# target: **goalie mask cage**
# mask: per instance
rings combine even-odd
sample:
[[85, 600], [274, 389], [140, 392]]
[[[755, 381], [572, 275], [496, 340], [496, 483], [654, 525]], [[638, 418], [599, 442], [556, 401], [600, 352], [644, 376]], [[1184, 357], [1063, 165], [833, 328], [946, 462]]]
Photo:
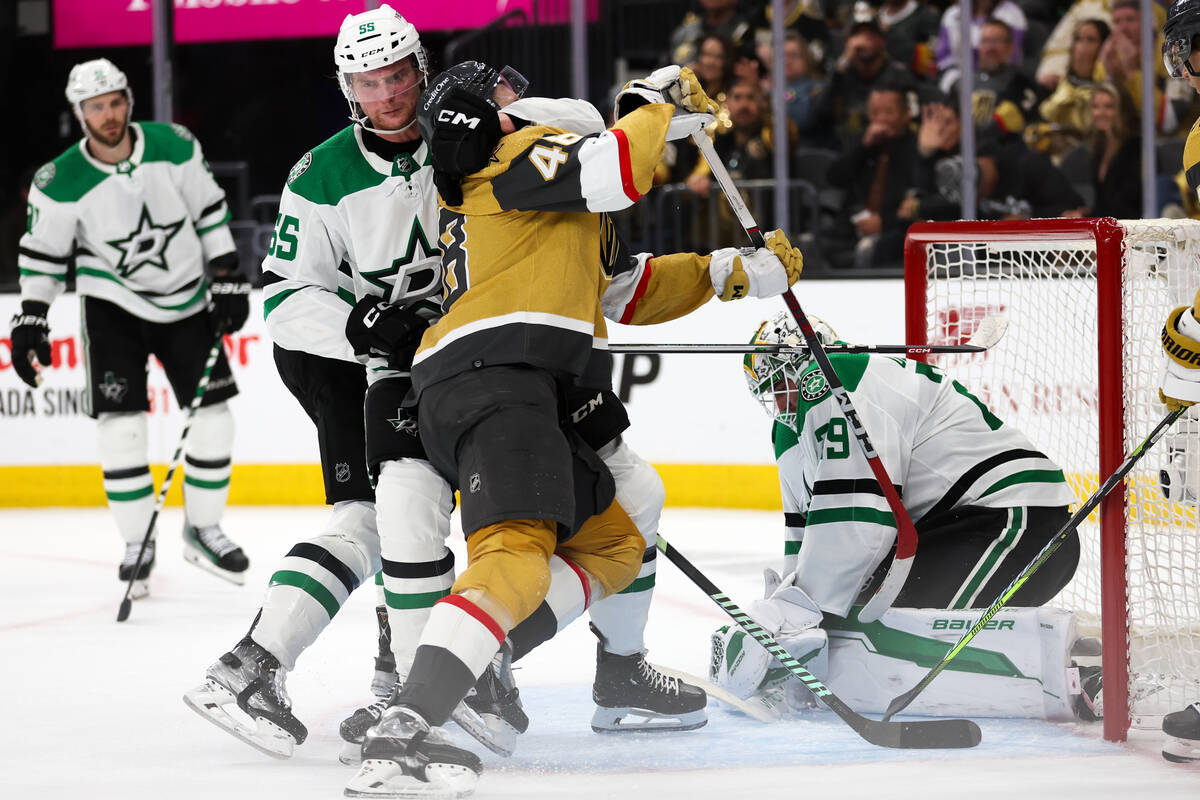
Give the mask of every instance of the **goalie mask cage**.
[[[1119, 221], [1105, 218], [982, 222], [917, 223], [910, 227], [905, 247], [906, 335], [910, 344], [957, 344], [967, 341], [979, 319], [1002, 311], [1011, 321], [1005, 338], [987, 354], [928, 356], [982, 398], [1001, 420], [1018, 428], [1065, 470], [1080, 505], [1167, 413], [1157, 394], [1164, 362], [1159, 336], [1169, 309], [1192, 302], [1200, 281], [1200, 222], [1188, 220]], [[1080, 528], [1081, 560], [1073, 580], [1051, 604], [1077, 612], [1081, 633], [1102, 639], [1104, 738], [1123, 741], [1130, 726], [1157, 728], [1163, 714], [1200, 699], [1200, 526], [1196, 501], [1172, 502], [1163, 497], [1159, 472], [1173, 454], [1189, 463], [1188, 479], [1194, 494], [1200, 494], [1200, 427], [1192, 410], [1175, 425]]]

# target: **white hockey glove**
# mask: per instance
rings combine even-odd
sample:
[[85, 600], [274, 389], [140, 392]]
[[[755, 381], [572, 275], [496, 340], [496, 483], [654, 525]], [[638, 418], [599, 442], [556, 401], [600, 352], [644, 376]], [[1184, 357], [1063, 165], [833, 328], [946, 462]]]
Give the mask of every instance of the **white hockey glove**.
[[1170, 313], [1162, 331], [1162, 345], [1168, 357], [1159, 396], [1171, 411], [1200, 402], [1200, 323], [1195, 319], [1193, 307], [1181, 306]]
[[786, 291], [800, 276], [803, 266], [803, 256], [797, 248], [792, 247], [782, 230], [776, 230], [766, 236], [765, 247], [754, 249], [723, 248], [712, 253], [709, 266], [710, 278], [714, 291], [723, 302], [747, 297], [771, 297]]
[[[1195, 463], [1197, 459], [1196, 455], [1189, 456], [1189, 449], [1185, 446], [1173, 446], [1168, 449], [1169, 459], [1159, 473], [1160, 487], [1166, 499], [1176, 502], [1192, 503], [1197, 501], [1198, 497], [1194, 485], [1196, 478], [1200, 476], [1200, 466]], [[1191, 449], [1195, 451], [1200, 444], [1199, 441]]]
[[664, 96], [661, 88], [647, 79], [637, 79], [627, 82], [617, 94], [614, 101], [614, 121], [623, 117], [643, 105], [669, 102]]

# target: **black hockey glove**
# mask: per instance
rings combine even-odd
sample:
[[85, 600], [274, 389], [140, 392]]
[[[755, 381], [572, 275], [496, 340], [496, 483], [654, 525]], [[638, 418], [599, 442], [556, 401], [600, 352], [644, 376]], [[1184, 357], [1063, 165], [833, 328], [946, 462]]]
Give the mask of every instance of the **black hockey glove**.
[[210, 282], [211, 302], [209, 308], [211, 318], [218, 333], [232, 333], [242, 328], [249, 316], [249, 295], [251, 287], [249, 282], [237, 272], [237, 257], [234, 252], [215, 258], [211, 265], [213, 272]]
[[346, 324], [346, 335], [357, 356], [374, 356], [388, 358], [388, 368], [403, 370], [409, 369], [422, 335], [430, 323], [409, 309], [390, 304], [375, 296], [367, 296], [360, 300], [352, 310]]
[[47, 317], [49, 306], [45, 303], [26, 299], [21, 306], [21, 312], [13, 316], [11, 322], [11, 341], [12, 365], [19, 378], [30, 387], [36, 387], [39, 381], [39, 373], [33, 362], [34, 356], [45, 367], [50, 366], [52, 358], [48, 334], [49, 328]]

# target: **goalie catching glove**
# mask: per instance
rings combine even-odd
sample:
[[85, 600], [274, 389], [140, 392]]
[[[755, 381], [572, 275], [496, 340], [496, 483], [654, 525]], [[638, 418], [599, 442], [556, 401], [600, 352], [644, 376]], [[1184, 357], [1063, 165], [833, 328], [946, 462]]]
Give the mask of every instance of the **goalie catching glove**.
[[762, 298], [774, 296], [785, 292], [799, 277], [803, 267], [803, 256], [799, 250], [791, 245], [782, 230], [777, 230], [767, 235], [764, 247], [756, 249], [723, 248], [712, 253], [709, 268], [713, 290], [723, 302], [748, 297]]
[[410, 309], [390, 304], [376, 296], [366, 296], [357, 302], [346, 322], [346, 336], [356, 355], [363, 358], [372, 356], [386, 358], [389, 369], [409, 370], [422, 335], [430, 323]]
[[1200, 323], [1196, 320], [1194, 307], [1182, 306], [1170, 312], [1162, 331], [1161, 341], [1168, 358], [1160, 391], [1161, 399], [1171, 411], [1200, 402]]
[[48, 337], [49, 329], [47, 317], [49, 305], [43, 302], [31, 300], [23, 300], [21, 306], [21, 312], [13, 316], [11, 322], [11, 343], [12, 365], [18, 377], [29, 386], [36, 388], [38, 381], [38, 370], [34, 364], [34, 357], [45, 367], [51, 366], [52, 357], [50, 342]]

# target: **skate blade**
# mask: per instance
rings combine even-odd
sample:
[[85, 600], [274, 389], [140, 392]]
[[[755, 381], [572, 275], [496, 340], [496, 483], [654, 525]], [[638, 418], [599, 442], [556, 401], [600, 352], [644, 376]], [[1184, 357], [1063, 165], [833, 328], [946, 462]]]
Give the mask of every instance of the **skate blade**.
[[695, 730], [707, 724], [707, 715], [703, 709], [678, 715], [665, 715], [643, 709], [628, 707], [616, 708], [597, 707], [591, 721], [592, 731], [599, 733], [669, 732]]
[[207, 720], [263, 753], [274, 758], [287, 759], [292, 756], [295, 745], [295, 738], [273, 722], [261, 717], [255, 718], [253, 727], [241, 722], [226, 711], [225, 706], [236, 706], [236, 698], [225, 688], [207, 679], [204, 684], [185, 693], [183, 699], [186, 705]]
[[388, 760], [368, 759], [363, 761], [358, 773], [348, 782], [344, 790], [344, 796], [355, 798], [377, 798], [384, 800], [395, 798], [419, 798], [425, 800], [458, 800], [472, 795], [478, 782], [479, 774], [464, 766], [444, 763], [432, 763], [425, 767], [426, 782], [405, 773], [399, 764]]
[[450, 718], [463, 730], [488, 749], [503, 757], [511, 757], [515, 749], [518, 732], [515, 728], [498, 716], [490, 714], [478, 714], [464, 703], [459, 703]]
[[1165, 760], [1174, 763], [1191, 763], [1200, 762], [1200, 741], [1192, 740], [1185, 740], [1174, 738], [1168, 738], [1162, 749], [1162, 755]]
[[185, 542], [183, 556], [186, 561], [229, 582], [239, 586], [245, 584], [245, 572], [232, 572], [219, 567], [210, 560], [199, 550], [189, 543]]

